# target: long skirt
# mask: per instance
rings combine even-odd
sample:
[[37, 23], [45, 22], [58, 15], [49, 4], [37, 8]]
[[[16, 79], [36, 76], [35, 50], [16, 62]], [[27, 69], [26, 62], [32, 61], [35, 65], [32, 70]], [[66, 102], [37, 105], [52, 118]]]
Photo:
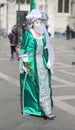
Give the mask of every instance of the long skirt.
[[29, 62], [32, 62], [32, 64], [30, 68], [30, 72], [31, 71], [34, 73], [32, 74], [27, 74], [26, 76], [26, 73], [21, 73], [20, 76], [20, 91], [21, 97], [20, 95], [21, 99], [21, 110], [24, 115], [27, 114], [35, 115], [40, 116], [47, 115], [51, 113], [51, 110], [53, 106], [52, 95], [51, 80], [51, 75], [50, 70], [44, 67], [43, 61], [42, 54], [37, 54], [36, 57], [29, 57]]

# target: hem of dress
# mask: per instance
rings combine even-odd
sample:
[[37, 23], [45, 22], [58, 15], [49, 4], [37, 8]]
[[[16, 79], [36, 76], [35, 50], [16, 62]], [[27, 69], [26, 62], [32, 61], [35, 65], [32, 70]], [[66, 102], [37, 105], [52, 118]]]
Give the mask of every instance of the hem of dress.
[[45, 113], [40, 111], [36, 111], [32, 112], [34, 111], [29, 109], [31, 108], [28, 109], [24, 108], [24, 112], [23, 113], [24, 115], [28, 114], [29, 115], [40, 116], [44, 116], [45, 114]]

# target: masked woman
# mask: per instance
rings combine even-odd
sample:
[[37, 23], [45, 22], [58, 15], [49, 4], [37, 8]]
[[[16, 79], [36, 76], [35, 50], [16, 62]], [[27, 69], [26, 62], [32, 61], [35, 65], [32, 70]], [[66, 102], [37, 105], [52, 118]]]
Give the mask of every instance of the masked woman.
[[36, 9], [34, 9], [26, 17], [29, 24], [30, 25], [28, 30], [25, 33], [22, 40], [21, 49], [20, 69], [20, 83], [21, 101], [21, 110], [23, 114], [24, 115], [28, 114], [33, 115], [46, 117], [46, 118], [50, 119], [50, 120], [55, 118], [55, 115], [52, 114], [53, 103], [52, 98], [51, 78], [51, 75], [53, 71], [54, 57], [53, 52], [49, 38], [48, 34], [44, 25], [43, 22], [44, 17], [40, 11]]

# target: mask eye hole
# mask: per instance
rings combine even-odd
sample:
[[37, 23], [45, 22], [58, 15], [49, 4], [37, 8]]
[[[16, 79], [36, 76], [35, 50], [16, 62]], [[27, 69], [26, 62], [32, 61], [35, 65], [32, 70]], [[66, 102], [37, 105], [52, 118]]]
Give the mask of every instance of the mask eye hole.
[[36, 24], [40, 24], [43, 23], [39, 20], [37, 20], [33, 23]]

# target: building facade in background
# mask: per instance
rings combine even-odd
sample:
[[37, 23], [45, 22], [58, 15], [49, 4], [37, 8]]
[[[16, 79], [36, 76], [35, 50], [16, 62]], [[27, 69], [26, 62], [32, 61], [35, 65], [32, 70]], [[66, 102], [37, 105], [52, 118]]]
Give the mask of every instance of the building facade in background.
[[[30, 7], [29, 6], [30, 2], [28, 0], [24, 1], [25, 0], [20, 0], [21, 2], [20, 4], [18, 0], [0, 0], [0, 32], [6, 34], [8, 34], [11, 30], [11, 29], [14, 24], [18, 24], [18, 22], [20, 22], [24, 20], [25, 18], [24, 13], [26, 15], [29, 10]], [[22, 15], [19, 15], [20, 14]]]
[[54, 27], [55, 25], [54, 31], [60, 32], [64, 32], [66, 27], [66, 25], [68, 25], [72, 28], [73, 28], [74, 31], [75, 29], [74, 30], [75, 26], [74, 28], [75, 24], [75, 0], [55, 0], [55, 7], [54, 11], [55, 9], [54, 18]]
[[[66, 25], [69, 24], [74, 31], [75, 29], [75, 0], [38, 0], [38, 4], [39, 8], [47, 13], [48, 17], [48, 30], [52, 35], [53, 36], [54, 36], [54, 32], [57, 32], [64, 33], [66, 28]], [[0, 0], [0, 32], [9, 33], [12, 27], [12, 25], [22, 23], [25, 19], [26, 14], [29, 12], [30, 8], [30, 0]]]

